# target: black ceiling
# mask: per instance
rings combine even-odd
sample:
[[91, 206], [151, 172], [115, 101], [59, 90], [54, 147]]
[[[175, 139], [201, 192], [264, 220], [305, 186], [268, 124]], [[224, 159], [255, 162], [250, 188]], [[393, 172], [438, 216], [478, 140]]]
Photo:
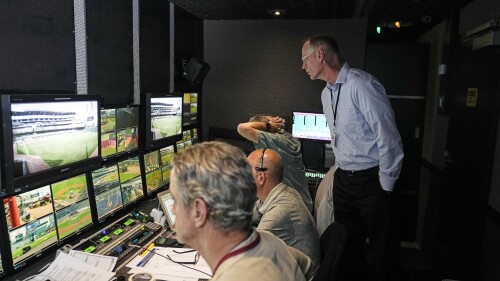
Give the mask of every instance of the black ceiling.
[[[267, 19], [277, 19], [279, 18], [268, 12], [276, 9], [283, 10], [287, 13], [278, 19], [339, 19], [362, 17], [368, 17], [368, 41], [411, 41], [428, 30], [451, 14], [453, 10], [457, 10], [473, 0], [287, 0], [170, 0], [170, 2], [202, 19], [211, 20]], [[395, 21], [400, 21], [401, 29], [393, 27]], [[382, 30], [378, 35], [376, 31], [376, 26], [381, 26]]]

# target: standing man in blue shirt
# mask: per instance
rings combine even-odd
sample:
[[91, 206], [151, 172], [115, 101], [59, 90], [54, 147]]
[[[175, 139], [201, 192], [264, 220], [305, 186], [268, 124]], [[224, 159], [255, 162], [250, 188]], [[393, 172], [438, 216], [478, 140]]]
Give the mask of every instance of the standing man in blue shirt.
[[[376, 78], [361, 70], [353, 68], [343, 61], [336, 41], [332, 36], [316, 35], [304, 40], [302, 48], [302, 67], [313, 80], [319, 79], [327, 82], [321, 96], [323, 108], [331, 134], [333, 150], [338, 168], [335, 173], [333, 195], [335, 220], [347, 228], [347, 242], [343, 267], [345, 280], [367, 280], [368, 275], [371, 280], [388, 280], [389, 271], [394, 261], [394, 254], [391, 212], [391, 195], [395, 183], [399, 176], [403, 159], [403, 149], [400, 135], [396, 126], [394, 114], [384, 88]], [[366, 237], [369, 237], [368, 256], [365, 251]], [[370, 262], [367, 268], [366, 258]]]

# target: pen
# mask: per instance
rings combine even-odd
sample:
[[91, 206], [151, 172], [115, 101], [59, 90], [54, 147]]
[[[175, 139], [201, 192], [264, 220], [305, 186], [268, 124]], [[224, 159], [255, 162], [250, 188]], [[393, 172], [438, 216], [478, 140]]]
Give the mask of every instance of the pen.
[[154, 253], [156, 249], [152, 248], [154, 249], [150, 250], [148, 254], [146, 254], [146, 256], [136, 265], [139, 267], [143, 267], [147, 264], [154, 254]]

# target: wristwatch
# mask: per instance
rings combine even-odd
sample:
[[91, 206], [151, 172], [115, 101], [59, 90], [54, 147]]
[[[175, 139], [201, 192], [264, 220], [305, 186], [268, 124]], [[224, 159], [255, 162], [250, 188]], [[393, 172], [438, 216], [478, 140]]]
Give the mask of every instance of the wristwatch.
[[266, 130], [265, 129], [266, 133], [268, 131], [271, 129], [271, 125], [268, 121], [266, 124], [265, 122]]

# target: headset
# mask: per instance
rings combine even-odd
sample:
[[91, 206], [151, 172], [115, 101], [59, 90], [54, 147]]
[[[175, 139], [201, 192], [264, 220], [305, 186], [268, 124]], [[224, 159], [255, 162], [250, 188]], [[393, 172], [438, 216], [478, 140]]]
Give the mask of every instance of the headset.
[[265, 152], [267, 149], [268, 148], [264, 148], [262, 152], [262, 154], [260, 158], [260, 167], [255, 167], [255, 170], [260, 172], [264, 172], [268, 170], [268, 168], [264, 167], [263, 168], [263, 164]]

